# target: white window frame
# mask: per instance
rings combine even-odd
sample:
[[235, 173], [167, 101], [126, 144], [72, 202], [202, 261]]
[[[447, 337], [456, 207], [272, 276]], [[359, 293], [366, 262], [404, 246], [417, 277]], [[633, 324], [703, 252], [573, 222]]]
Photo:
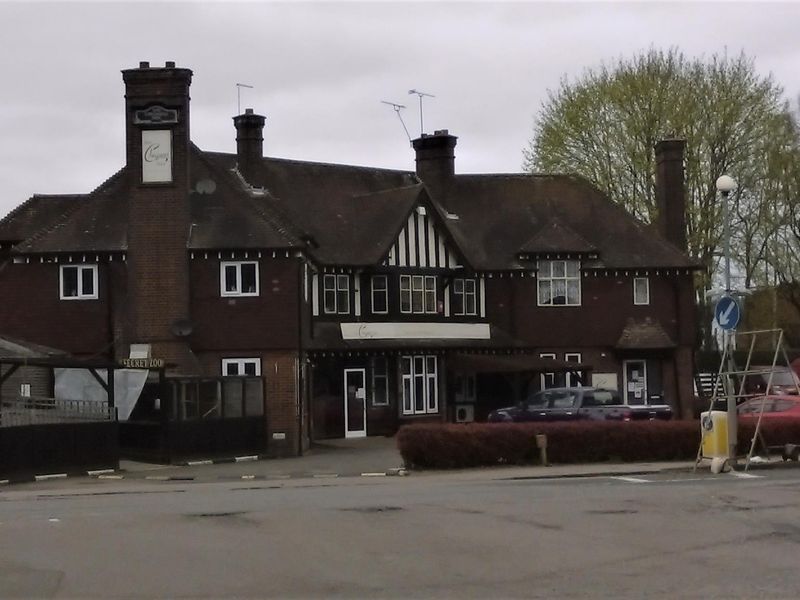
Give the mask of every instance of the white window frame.
[[[66, 265], [61, 265], [59, 271], [59, 295], [61, 300], [89, 300], [98, 299], [98, 264], [68, 264]], [[66, 296], [64, 293], [64, 272], [68, 269], [75, 269], [77, 272], [77, 294], [73, 296]], [[84, 293], [83, 286], [83, 272], [89, 269], [92, 273], [93, 289], [92, 293]]]
[[[542, 372], [540, 375], [540, 390], [550, 389], [551, 388], [556, 387], [556, 372]], [[556, 360], [556, 353], [540, 353], [539, 358], [549, 359]], [[548, 386], [548, 377], [552, 381]]]
[[[373, 314], [388, 314], [389, 310], [388, 279], [388, 275], [372, 275], [371, 280], [371, 310]], [[385, 310], [375, 310], [376, 301], [375, 303], [376, 295], [383, 295]], [[376, 289], [375, 284], [378, 279], [383, 280], [383, 289]]]
[[22, 397], [30, 397], [31, 395], [31, 384], [29, 383], [21, 383], [20, 386], [20, 394], [18, 394]]
[[[323, 311], [326, 314], [350, 314], [350, 274], [333, 274], [329, 273], [323, 275], [322, 297]], [[331, 306], [327, 300], [328, 293], [332, 293], [333, 302]], [[340, 295], [344, 295], [346, 302], [340, 302]]]
[[[650, 300], [649, 277], [635, 277], [633, 280], [633, 301], [634, 305], [650, 305]], [[642, 296], [636, 284], [640, 282], [644, 282], [644, 295]]]
[[[477, 281], [473, 278], [458, 278], [453, 280], [453, 292], [454, 298], [460, 298], [460, 310], [457, 308], [453, 314], [459, 316], [477, 316]], [[469, 302], [470, 298], [472, 303], [472, 310], [469, 309]], [[456, 308], [458, 305], [458, 301], [456, 301]]]
[[[400, 275], [400, 309], [402, 314], [438, 314], [437, 291], [437, 277], [432, 275]], [[404, 295], [407, 301], [407, 308], [404, 308]], [[415, 304], [415, 296], [419, 300]]]
[[[258, 261], [220, 261], [220, 293], [222, 297], [252, 297], [259, 296], [260, 290], [260, 282], [259, 265]], [[242, 291], [242, 265], [253, 265], [255, 273], [255, 291], [249, 292]], [[226, 271], [228, 267], [235, 267], [235, 289], [231, 290], [227, 289]]]
[[[439, 413], [438, 396], [438, 357], [434, 355], [405, 355], [400, 357], [401, 389], [402, 401], [401, 406], [402, 416], [433, 414]], [[418, 379], [421, 379], [422, 398], [416, 398], [416, 384]]]
[[[373, 406], [387, 406], [390, 404], [389, 399], [389, 362], [387, 356], [376, 356], [371, 359], [371, 401]], [[384, 380], [384, 394], [382, 398], [378, 398], [376, 391], [377, 389], [376, 382], [379, 378]], [[380, 362], [383, 366], [383, 372], [378, 374], [376, 366]]]
[[[572, 362], [581, 363], [582, 359], [582, 353], [572, 352], [574, 353], [565, 353], [564, 358], [565, 362]], [[566, 387], [583, 387], [579, 382], [573, 382], [572, 379], [573, 374], [568, 371], [565, 374], [565, 381]]]
[[[261, 376], [261, 359], [257, 357], [251, 357], [247, 358], [226, 358], [221, 360], [222, 372], [222, 376]], [[255, 364], [255, 375], [245, 375], [245, 364]], [[227, 371], [227, 367], [232, 364], [237, 365], [238, 375], [229, 375]]]
[[[581, 265], [579, 260], [538, 260], [537, 265], [537, 306], [581, 306], [582, 295], [581, 272]], [[554, 287], [559, 284], [563, 285], [565, 302], [561, 304], [554, 304], [553, 299], [560, 296], [554, 293]], [[570, 298], [570, 284], [577, 287], [577, 298]], [[563, 267], [563, 274], [554, 274], [559, 264]], [[543, 302], [543, 294], [544, 290], [549, 290], [546, 297]]]

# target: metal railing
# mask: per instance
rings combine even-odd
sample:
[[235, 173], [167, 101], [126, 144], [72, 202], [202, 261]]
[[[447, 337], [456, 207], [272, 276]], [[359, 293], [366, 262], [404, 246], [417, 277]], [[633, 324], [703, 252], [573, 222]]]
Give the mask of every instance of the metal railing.
[[112, 421], [116, 419], [116, 410], [105, 402], [82, 400], [66, 400], [44, 397], [29, 397], [17, 396], [10, 398], [4, 398], [0, 404], [0, 427], [9, 427], [29, 425], [103, 421]]

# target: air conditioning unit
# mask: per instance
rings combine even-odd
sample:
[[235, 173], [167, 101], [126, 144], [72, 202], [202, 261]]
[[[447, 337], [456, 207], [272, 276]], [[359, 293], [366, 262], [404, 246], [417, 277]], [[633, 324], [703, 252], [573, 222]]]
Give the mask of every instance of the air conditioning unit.
[[468, 423], [474, 421], [474, 405], [468, 404], [456, 404], [455, 407], [455, 422], [460, 423]]

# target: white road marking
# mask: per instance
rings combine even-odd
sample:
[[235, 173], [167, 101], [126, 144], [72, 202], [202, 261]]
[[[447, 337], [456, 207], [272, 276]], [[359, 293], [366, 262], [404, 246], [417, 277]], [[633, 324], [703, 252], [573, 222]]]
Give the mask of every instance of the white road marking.
[[113, 473], [115, 469], [102, 469], [98, 470], [90, 470], [86, 473], [90, 476], [95, 476]]
[[60, 519], [56, 518], [49, 518], [48, 521], [54, 523], [60, 522]]
[[36, 481], [41, 481], [53, 479], [67, 478], [67, 473], [59, 473], [57, 474], [36, 475], [35, 478]]
[[731, 471], [731, 475], [738, 478], [747, 479], [760, 478], [764, 478], [764, 476], [762, 475], [756, 475], [744, 472], [739, 472]]
[[249, 456], [243, 456], [235, 457], [235, 462], [257, 461], [259, 456], [255, 455], [251, 455]]
[[364, 472], [360, 474], [363, 477], [385, 477], [387, 474], [384, 472]]
[[613, 476], [612, 479], [614, 479], [630, 483], [651, 483], [650, 480], [634, 477], [626, 476]]
[[196, 461], [188, 461], [187, 464], [189, 466], [205, 465], [209, 465], [213, 464], [213, 460], [200, 460]]

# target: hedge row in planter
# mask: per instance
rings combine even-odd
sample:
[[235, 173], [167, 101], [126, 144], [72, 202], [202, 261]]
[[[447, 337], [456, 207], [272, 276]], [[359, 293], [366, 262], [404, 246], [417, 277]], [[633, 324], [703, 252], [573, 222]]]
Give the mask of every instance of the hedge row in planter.
[[[434, 468], [439, 469], [462, 468], [503, 464], [535, 464], [539, 462], [539, 451], [536, 446], [535, 435], [544, 433], [547, 437], [547, 452], [550, 463], [560, 464], [615, 461], [651, 461], [690, 460], [696, 457], [700, 439], [699, 425], [697, 421], [596, 422], [581, 421], [560, 423], [412, 425], [402, 427], [397, 436], [398, 447], [406, 465], [412, 468]], [[762, 430], [768, 445], [776, 446], [788, 443], [800, 443], [800, 421], [788, 419], [762, 423]], [[748, 451], [755, 424], [744, 423], [739, 426], [738, 445], [740, 453]]]

